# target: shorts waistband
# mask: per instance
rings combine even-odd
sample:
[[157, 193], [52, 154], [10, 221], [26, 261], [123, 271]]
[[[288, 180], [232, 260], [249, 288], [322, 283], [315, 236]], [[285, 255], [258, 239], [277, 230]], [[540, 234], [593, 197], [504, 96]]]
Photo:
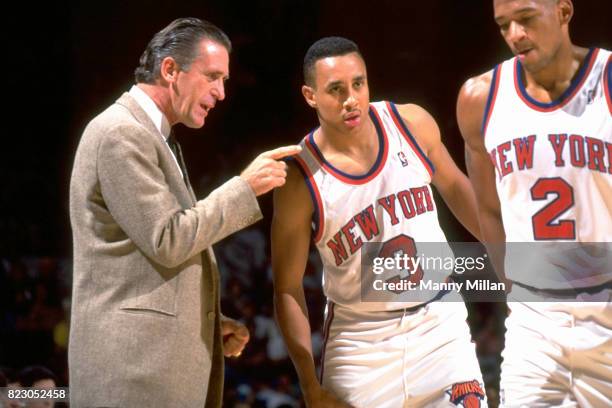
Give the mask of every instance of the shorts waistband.
[[576, 288], [560, 289], [545, 289], [533, 287], [513, 280], [513, 284], [533, 292], [562, 297], [568, 297], [577, 296], [581, 294], [588, 294], [592, 295], [600, 292], [607, 289], [612, 289], [612, 280], [596, 286]]
[[431, 303], [441, 299], [443, 297], [447, 294], [450, 293], [450, 290], [443, 290], [438, 292], [436, 296], [431, 299], [430, 300], [420, 304], [406, 308], [403, 308], [395, 310], [387, 311], [394, 313], [403, 311], [409, 313], [414, 312]]

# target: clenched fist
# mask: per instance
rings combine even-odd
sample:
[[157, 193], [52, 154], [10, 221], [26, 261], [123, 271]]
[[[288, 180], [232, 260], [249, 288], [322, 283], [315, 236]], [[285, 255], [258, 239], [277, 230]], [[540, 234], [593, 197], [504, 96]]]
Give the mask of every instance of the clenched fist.
[[240, 175], [244, 180], [248, 182], [250, 186], [257, 196], [261, 195], [277, 187], [284, 185], [287, 174], [287, 164], [279, 159], [297, 154], [303, 149], [297, 145], [282, 147], [269, 151], [260, 154]]

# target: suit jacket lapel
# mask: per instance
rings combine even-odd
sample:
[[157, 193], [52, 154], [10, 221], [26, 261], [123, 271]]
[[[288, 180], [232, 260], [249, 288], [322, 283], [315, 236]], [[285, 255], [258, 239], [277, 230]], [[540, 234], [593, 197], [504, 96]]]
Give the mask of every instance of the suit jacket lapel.
[[162, 137], [150, 118], [134, 98], [126, 92], [115, 102], [125, 107], [135, 118], [138, 122], [144, 126], [153, 143], [157, 144], [160, 149], [162, 159], [172, 164], [169, 166], [171, 174], [169, 176], [168, 180], [172, 182], [172, 186], [173, 190], [178, 190], [180, 194], [177, 198], [184, 208], [189, 208], [195, 204], [196, 198], [193, 190], [186, 185], [180, 172], [176, 165], [175, 159], [168, 146], [164, 146], [163, 135]]

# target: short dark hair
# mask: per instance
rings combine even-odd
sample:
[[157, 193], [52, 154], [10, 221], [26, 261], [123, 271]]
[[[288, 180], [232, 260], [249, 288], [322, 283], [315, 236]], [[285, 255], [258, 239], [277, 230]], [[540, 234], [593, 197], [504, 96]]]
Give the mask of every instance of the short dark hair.
[[303, 64], [303, 69], [304, 81], [307, 85], [312, 86], [315, 84], [314, 71], [316, 62], [321, 59], [336, 56], [341, 56], [355, 52], [363, 59], [363, 57], [356, 43], [346, 38], [342, 37], [333, 36], [331, 37], [325, 37], [312, 44], [306, 53]]
[[202, 40], [207, 39], [215, 42], [225, 47], [230, 54], [231, 50], [231, 43], [227, 35], [215, 25], [207, 21], [192, 17], [176, 19], [163, 29], [154, 35], [140, 58], [139, 65], [134, 74], [136, 83], [154, 84], [160, 76], [161, 63], [165, 57], [171, 57], [175, 59], [181, 71], [188, 71], [191, 64], [198, 55], [198, 46]]
[[29, 366], [23, 369], [18, 373], [17, 378], [19, 384], [23, 387], [31, 387], [37, 382], [46, 379], [52, 379], [57, 386], [57, 379], [54, 373], [45, 367], [39, 366], [33, 365], [35, 366]]

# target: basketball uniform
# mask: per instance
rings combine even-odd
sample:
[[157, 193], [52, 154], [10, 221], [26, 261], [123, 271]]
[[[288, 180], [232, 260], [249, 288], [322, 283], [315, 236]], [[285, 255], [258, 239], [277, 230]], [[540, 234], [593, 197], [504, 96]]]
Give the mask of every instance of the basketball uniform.
[[592, 47], [569, 87], [555, 102], [541, 103], [527, 93], [520, 60], [513, 57], [494, 68], [482, 129], [485, 144], [495, 168], [496, 182], [506, 239], [505, 273], [514, 283], [508, 298], [511, 313], [506, 321], [506, 344], [503, 356], [500, 396], [505, 407], [533, 407], [568, 406], [594, 407], [609, 406], [612, 395], [612, 261], [610, 244], [612, 240], [612, 106], [610, 91], [610, 51]]
[[[373, 251], [379, 255], [390, 256], [398, 253], [416, 257], [425, 247], [420, 243], [438, 243], [429, 247], [428, 255], [435, 257], [453, 256], [438, 222], [437, 212], [430, 185], [434, 168], [404, 124], [394, 104], [387, 102], [375, 102], [370, 105], [369, 115], [376, 129], [378, 140], [378, 154], [372, 168], [365, 174], [357, 176], [345, 173], [328, 162], [316, 144], [313, 130], [301, 143], [303, 150], [295, 159], [313, 199], [313, 239], [323, 262], [323, 289], [328, 301], [321, 372], [322, 385], [358, 408], [374, 407], [378, 408], [460, 406], [486, 406], [480, 371], [466, 321], [467, 313], [461, 298], [456, 292], [442, 292], [438, 290], [417, 290], [413, 296], [369, 296], [372, 291], [364, 253]], [[399, 271], [401, 280], [444, 282], [452, 272], [433, 267], [414, 268], [409, 271]]]

